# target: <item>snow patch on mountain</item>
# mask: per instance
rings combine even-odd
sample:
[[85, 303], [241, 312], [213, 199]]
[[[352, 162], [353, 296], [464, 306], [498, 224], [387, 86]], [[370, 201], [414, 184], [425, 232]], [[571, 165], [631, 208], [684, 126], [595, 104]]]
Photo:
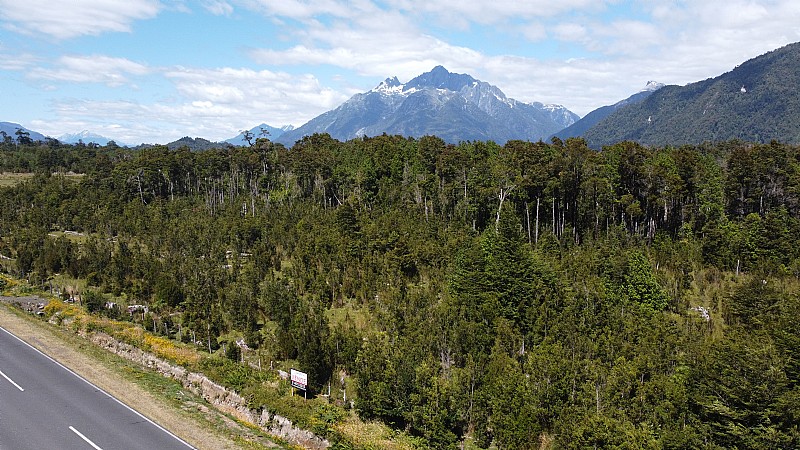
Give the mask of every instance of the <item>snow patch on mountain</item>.
[[661, 83], [654, 81], [648, 81], [646, 85], [640, 92], [653, 92], [658, 90], [666, 86], [662, 83]]
[[[86, 144], [93, 143], [102, 146], [107, 145], [112, 139], [83, 129], [81, 132], [75, 133], [67, 133], [60, 136], [57, 139], [61, 142], [69, 144], [76, 144], [80, 142]], [[114, 141], [118, 145], [123, 145], [118, 142]]]
[[420, 75], [403, 84], [397, 77], [389, 77], [367, 92], [356, 94], [340, 106], [313, 119], [293, 132], [288, 132], [276, 141], [290, 145], [305, 136], [315, 133], [327, 133], [337, 139], [346, 140], [364, 136], [375, 136], [384, 133], [416, 137], [432, 133], [452, 143], [462, 140], [493, 140], [502, 144], [510, 139], [533, 140], [542, 139], [576, 121], [579, 117], [562, 106], [520, 102], [506, 96], [498, 87], [476, 79], [466, 74], [451, 73], [440, 65], [429, 72]]
[[382, 82], [377, 86], [370, 91], [380, 93], [386, 95], [392, 95], [403, 94], [404, 85], [400, 82], [396, 76], [392, 78], [388, 78]]

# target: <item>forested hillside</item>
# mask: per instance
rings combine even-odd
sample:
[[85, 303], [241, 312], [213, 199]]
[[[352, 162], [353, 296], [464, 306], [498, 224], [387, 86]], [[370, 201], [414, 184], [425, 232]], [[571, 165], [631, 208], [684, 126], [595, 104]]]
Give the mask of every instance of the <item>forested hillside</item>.
[[[386, 135], [343, 142], [315, 134], [288, 148], [261, 138], [252, 146], [194, 152], [155, 147], [133, 152], [117, 148], [6, 143], [0, 152], [1, 170], [37, 173], [30, 180], [0, 189], [0, 252], [5, 270], [43, 286], [57, 274], [87, 281], [91, 289], [115, 295], [117, 302], [148, 305], [150, 313], [130, 316], [155, 332], [215, 350], [243, 336], [248, 346], [307, 372], [313, 393], [348, 385], [347, 395], [330, 398], [344, 408], [352, 404], [361, 418], [381, 421], [418, 437], [422, 448], [458, 448], [460, 444], [502, 448], [800, 448], [800, 346], [800, 146], [724, 142], [716, 145], [652, 148], [625, 141], [595, 153], [580, 139], [551, 142], [465, 142], [452, 146], [433, 136], [414, 139]], [[86, 174], [77, 181], [63, 175], [70, 171]]]
[[708, 141], [713, 142], [736, 139], [752, 142], [767, 143], [774, 140], [796, 145], [800, 143], [800, 98], [797, 94], [800, 84], [800, 74], [797, 70], [800, 59], [800, 43], [793, 43], [744, 62], [728, 72], [716, 77], [683, 86], [667, 86], [655, 92], [644, 101], [620, 108], [581, 135], [595, 148], [625, 140], [631, 140], [653, 146], [692, 144]]

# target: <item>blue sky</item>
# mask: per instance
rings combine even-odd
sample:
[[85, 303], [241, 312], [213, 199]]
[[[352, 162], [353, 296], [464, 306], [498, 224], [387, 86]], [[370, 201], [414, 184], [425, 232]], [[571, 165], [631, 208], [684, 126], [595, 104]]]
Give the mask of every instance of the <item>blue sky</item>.
[[562, 104], [581, 116], [598, 107], [621, 100], [643, 88], [649, 80], [682, 85], [718, 75], [751, 58], [800, 39], [800, 3], [795, 0], [748, 1], [740, 0], [597, 1], [593, 0], [495, 0], [490, 2], [462, 0], [358, 0], [354, 1], [252, 0], [0, 0], [0, 121], [17, 122], [30, 129], [52, 136], [88, 130], [129, 144], [168, 142], [187, 135], [222, 141], [263, 122], [274, 126], [299, 125], [394, 75], [404, 82], [440, 64], [453, 72], [466, 73], [497, 86], [508, 96], [521, 101]]

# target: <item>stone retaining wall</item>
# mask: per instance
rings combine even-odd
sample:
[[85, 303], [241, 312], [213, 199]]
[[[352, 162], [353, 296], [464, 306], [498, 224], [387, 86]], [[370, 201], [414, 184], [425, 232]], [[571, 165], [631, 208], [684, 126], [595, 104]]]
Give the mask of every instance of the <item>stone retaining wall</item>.
[[320, 450], [330, 448], [330, 442], [308, 431], [295, 427], [289, 419], [275, 414], [271, 414], [265, 410], [258, 411], [248, 408], [245, 399], [235, 392], [212, 381], [202, 374], [189, 371], [182, 367], [173, 365], [166, 361], [129, 344], [119, 341], [105, 333], [95, 332], [85, 336], [89, 340], [103, 348], [128, 360], [157, 371], [164, 376], [173, 378], [181, 383], [187, 389], [203, 398], [218, 409], [242, 421], [258, 426], [271, 435], [281, 438], [292, 444], [314, 450]]

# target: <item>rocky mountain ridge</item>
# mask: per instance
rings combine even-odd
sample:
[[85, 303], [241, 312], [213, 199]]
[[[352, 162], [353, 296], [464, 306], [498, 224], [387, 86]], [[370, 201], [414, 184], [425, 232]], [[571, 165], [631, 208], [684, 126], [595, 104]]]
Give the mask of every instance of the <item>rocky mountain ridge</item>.
[[452, 73], [440, 65], [428, 72], [420, 75], [405, 83], [401, 83], [396, 76], [388, 78], [369, 91], [357, 94], [338, 107], [315, 118], [304, 125], [282, 135], [276, 140], [289, 146], [304, 136], [316, 133], [327, 133], [336, 139], [343, 140], [386, 133], [415, 137], [434, 134], [451, 143], [470, 140], [491, 140], [502, 143], [512, 139], [531, 140], [543, 139], [578, 120], [578, 116], [561, 105], [546, 105], [538, 102], [526, 103], [509, 98], [497, 87], [464, 74]]

